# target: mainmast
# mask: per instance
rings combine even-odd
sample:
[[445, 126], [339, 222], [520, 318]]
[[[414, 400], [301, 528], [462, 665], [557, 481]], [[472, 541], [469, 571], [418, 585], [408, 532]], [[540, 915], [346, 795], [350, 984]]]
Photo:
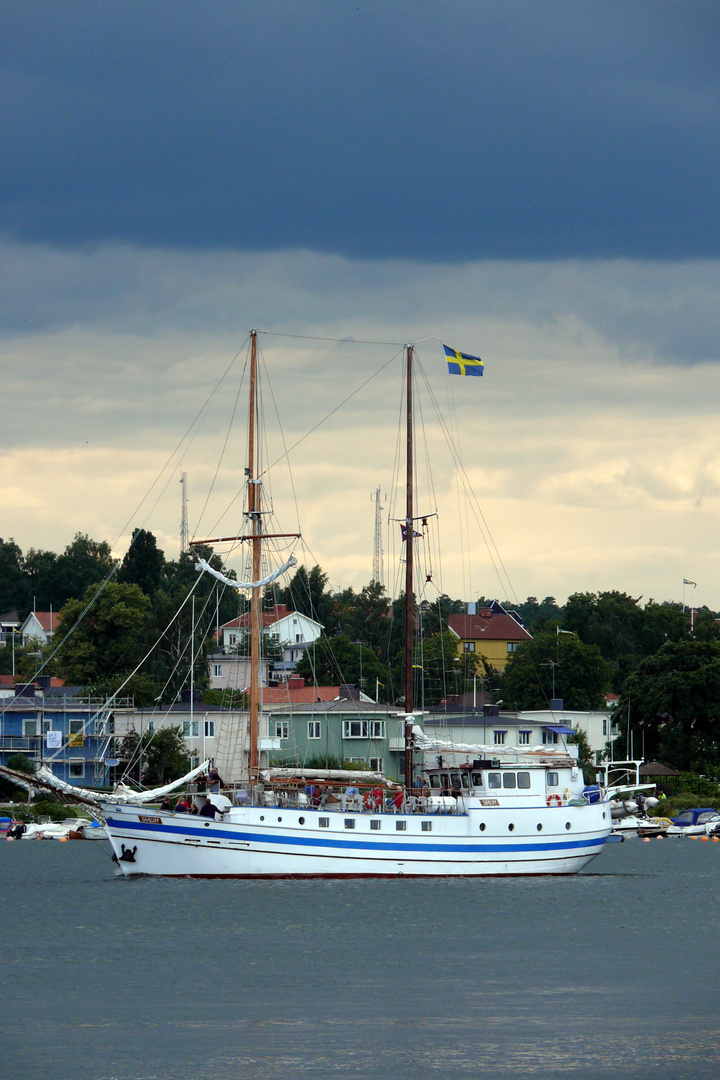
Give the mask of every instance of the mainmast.
[[[255, 452], [257, 407], [256, 388], [257, 348], [257, 330], [251, 330], [251, 337], [249, 422], [248, 427], [248, 464], [246, 470], [248, 489], [248, 517], [250, 525], [252, 558], [252, 582], [259, 581], [261, 562], [261, 526], [260, 483], [255, 480], [256, 456]], [[258, 763], [258, 719], [261, 591], [259, 585], [251, 590], [251, 671], [249, 701], [249, 752], [248, 765], [250, 780], [257, 779]]]
[[412, 392], [412, 370], [413, 348], [408, 344], [406, 351], [406, 500], [405, 534], [406, 552], [405, 603], [405, 785], [408, 790], [412, 785], [413, 763], [413, 640], [414, 620], [413, 587], [414, 520], [413, 479]]

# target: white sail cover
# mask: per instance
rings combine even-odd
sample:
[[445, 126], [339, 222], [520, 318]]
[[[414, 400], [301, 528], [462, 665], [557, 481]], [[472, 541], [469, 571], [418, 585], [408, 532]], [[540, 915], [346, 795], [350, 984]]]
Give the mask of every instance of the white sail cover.
[[197, 572], [206, 572], [225, 584], [239, 590], [250, 590], [267, 585], [275, 580], [289, 569], [297, 564], [297, 560], [294, 556], [290, 556], [288, 560], [280, 567], [265, 577], [255, 582], [239, 582], [228, 578], [213, 568], [204, 559], [198, 559], [196, 566]]
[[467, 754], [482, 758], [529, 759], [548, 758], [553, 759], [573, 757], [571, 750], [565, 747], [554, 749], [550, 746], [522, 747], [456, 743], [450, 740], [443, 740], [432, 738], [425, 734], [420, 727], [413, 725], [413, 741], [415, 749], [422, 752]]
[[209, 763], [207, 760], [180, 778], [162, 787], [140, 791], [136, 791], [121, 783], [117, 784], [113, 792], [108, 794], [103, 794], [67, 783], [57, 777], [46, 766], [40, 766], [32, 776], [0, 766], [0, 773], [18, 785], [30, 791], [37, 789], [56, 792], [74, 801], [86, 803], [98, 808], [104, 803], [117, 803], [121, 802], [139, 804], [156, 801], [180, 786], [191, 781], [208, 768]]

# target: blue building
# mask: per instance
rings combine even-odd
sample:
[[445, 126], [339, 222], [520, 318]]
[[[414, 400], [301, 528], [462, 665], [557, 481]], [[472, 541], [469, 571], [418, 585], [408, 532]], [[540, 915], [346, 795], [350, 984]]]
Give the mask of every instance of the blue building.
[[5, 766], [15, 754], [22, 754], [36, 763], [49, 768], [59, 780], [81, 787], [108, 786], [109, 769], [105, 762], [112, 752], [115, 702], [107, 699], [83, 697], [79, 688], [45, 686], [41, 678], [38, 684], [15, 685], [13, 693], [0, 699], [0, 762]]

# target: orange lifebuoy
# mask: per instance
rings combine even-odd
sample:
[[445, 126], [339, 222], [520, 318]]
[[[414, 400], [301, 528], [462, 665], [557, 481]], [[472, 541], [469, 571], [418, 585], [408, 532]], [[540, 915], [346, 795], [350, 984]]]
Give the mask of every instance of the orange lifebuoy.
[[547, 806], [562, 806], [562, 801], [559, 795], [549, 795], [546, 800]]
[[368, 810], [373, 810], [375, 807], [375, 800], [371, 791], [370, 790], [366, 791], [363, 801], [365, 808]]

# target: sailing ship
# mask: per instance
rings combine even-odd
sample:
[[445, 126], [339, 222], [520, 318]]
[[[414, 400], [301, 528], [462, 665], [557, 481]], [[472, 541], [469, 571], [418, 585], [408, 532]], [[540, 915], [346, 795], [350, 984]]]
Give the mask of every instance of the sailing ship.
[[[446, 768], [439, 757], [437, 767], [423, 770], [424, 787], [417, 787], [413, 755], [428, 748], [413, 707], [413, 537], [416, 521], [413, 491], [413, 346], [405, 347], [406, 490], [405, 495], [405, 666], [402, 720], [405, 742], [404, 785], [392, 786], [377, 779], [365, 784], [350, 783], [339, 797], [324, 787], [262, 772], [258, 758], [259, 668], [263, 541], [261, 486], [256, 475], [256, 388], [257, 344], [255, 330], [251, 334], [249, 431], [246, 475], [248, 536], [252, 554], [252, 580], [244, 584], [251, 597], [251, 680], [249, 690], [248, 784], [231, 800], [221, 793], [195, 795], [202, 813], [156, 810], [132, 800], [104, 802], [102, 809], [108, 836], [122, 874], [242, 878], [350, 878], [570, 874], [578, 872], [600, 852], [611, 830], [611, 812], [604, 791], [587, 794], [575, 747], [560, 744], [532, 748], [464, 747], [465, 764]], [[201, 810], [210, 801], [213, 808], [206, 817]]]

